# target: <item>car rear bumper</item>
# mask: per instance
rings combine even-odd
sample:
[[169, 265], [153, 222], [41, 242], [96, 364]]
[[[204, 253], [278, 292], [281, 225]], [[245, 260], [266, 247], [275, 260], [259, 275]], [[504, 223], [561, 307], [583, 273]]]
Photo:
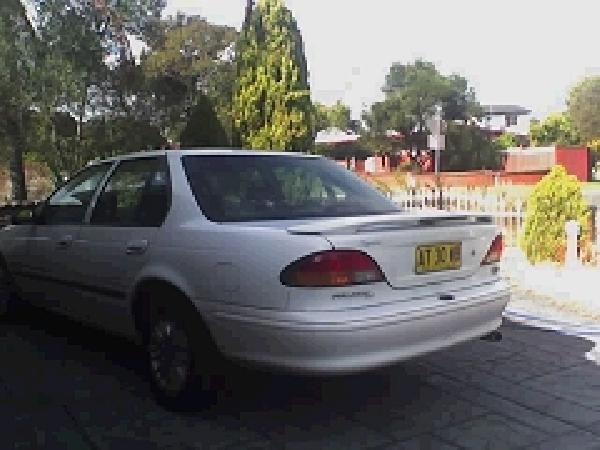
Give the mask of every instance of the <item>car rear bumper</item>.
[[509, 287], [502, 281], [466, 293], [450, 302], [444, 303], [433, 297], [431, 307], [397, 311], [375, 316], [366, 309], [348, 316], [348, 312], [339, 312], [340, 320], [332, 320], [331, 314], [325, 315], [321, 312], [313, 312], [314, 320], [309, 320], [305, 312], [302, 321], [289, 313], [279, 312], [278, 316], [260, 317], [230, 312], [214, 312], [207, 317], [211, 331], [218, 346], [227, 357], [299, 372], [316, 373], [349, 373], [387, 365], [434, 351], [485, 335], [500, 326], [504, 309], [510, 297]]

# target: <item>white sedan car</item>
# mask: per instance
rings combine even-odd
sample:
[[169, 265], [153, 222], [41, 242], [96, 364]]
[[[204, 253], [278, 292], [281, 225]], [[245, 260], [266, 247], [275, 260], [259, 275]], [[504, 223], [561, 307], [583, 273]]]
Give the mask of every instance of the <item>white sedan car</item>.
[[222, 357], [301, 372], [322, 373], [346, 373], [387, 365], [491, 333], [501, 324], [502, 313], [509, 299], [509, 288], [497, 269], [502, 251], [502, 235], [487, 216], [430, 211], [417, 214], [405, 212], [358, 177], [326, 158], [297, 154], [218, 150], [175, 150], [128, 155], [89, 164], [28, 216], [17, 216], [0, 231], [0, 308], [7, 313], [22, 299], [137, 340], [146, 346], [152, 388], [163, 405], [177, 408], [205, 391], [207, 378]]

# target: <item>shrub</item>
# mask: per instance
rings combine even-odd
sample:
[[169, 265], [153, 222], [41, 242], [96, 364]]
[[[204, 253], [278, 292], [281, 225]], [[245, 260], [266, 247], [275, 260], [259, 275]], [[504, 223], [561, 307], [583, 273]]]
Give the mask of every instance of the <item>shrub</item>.
[[550, 172], [535, 187], [527, 200], [527, 214], [524, 229], [524, 233], [520, 240], [520, 245], [528, 260], [533, 264], [544, 261], [562, 262], [566, 245], [565, 223], [570, 220], [577, 220], [581, 227], [582, 237], [589, 238], [590, 226], [588, 208], [584, 201], [580, 184], [574, 176], [568, 175], [563, 166], [554, 166]]
[[196, 105], [192, 108], [189, 120], [180, 136], [180, 142], [182, 147], [225, 147], [229, 145], [229, 139], [225, 130], [216, 113], [211, 100], [205, 96], [201, 96]]
[[375, 187], [383, 194], [389, 197], [393, 193], [391, 188], [384, 182], [375, 178], [371, 178], [371, 180]]
[[398, 187], [405, 189], [408, 187], [408, 176], [407, 172], [406, 172], [401, 169], [398, 169], [393, 172], [393, 178], [396, 185]]

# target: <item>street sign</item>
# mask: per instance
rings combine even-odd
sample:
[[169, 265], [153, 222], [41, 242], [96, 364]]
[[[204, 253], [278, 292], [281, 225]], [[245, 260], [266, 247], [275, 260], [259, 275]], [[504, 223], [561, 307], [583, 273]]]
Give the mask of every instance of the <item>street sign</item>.
[[426, 125], [428, 129], [432, 135], [440, 135], [442, 130], [441, 129], [441, 121], [440, 119], [436, 117], [432, 117], [432, 118], [426, 120]]
[[445, 150], [445, 135], [440, 135], [442, 134], [437, 135], [433, 134], [434, 135], [428, 135], [428, 148], [432, 150], [438, 151]]

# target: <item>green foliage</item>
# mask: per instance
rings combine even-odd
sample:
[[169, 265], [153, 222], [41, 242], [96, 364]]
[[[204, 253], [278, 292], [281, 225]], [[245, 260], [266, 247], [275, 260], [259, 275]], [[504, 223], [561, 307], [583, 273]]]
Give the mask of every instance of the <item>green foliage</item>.
[[363, 132], [358, 142], [361, 147], [365, 149], [365, 154], [368, 155], [382, 154], [401, 150], [404, 146], [402, 141], [394, 141], [389, 139], [382, 133], [378, 133], [371, 131]]
[[568, 99], [568, 111], [574, 126], [584, 142], [588, 142], [600, 138], [600, 76], [592, 76], [584, 79], [571, 90]]
[[387, 130], [392, 130], [399, 131], [408, 136], [416, 125], [409, 112], [406, 108], [405, 100], [400, 96], [392, 96], [384, 101], [374, 103], [371, 107], [370, 111], [363, 113], [363, 119], [371, 132], [381, 135], [384, 135]]
[[425, 128], [425, 122], [434, 112], [435, 105], [442, 104], [444, 111], [444, 119], [449, 120], [460, 120], [465, 121], [481, 114], [480, 109], [473, 90], [469, 87], [466, 79], [458, 74], [447, 76], [441, 75], [433, 63], [417, 59], [414, 63], [408, 64], [393, 63], [387, 76], [383, 90], [386, 94], [387, 99], [399, 96], [405, 112], [410, 118], [413, 125], [421, 129]]
[[188, 121], [186, 112], [204, 96], [210, 97], [222, 125], [230, 134], [232, 128], [231, 101], [235, 79], [235, 65], [229, 55], [238, 37], [237, 31], [231, 27], [216, 25], [200, 18], [188, 18], [178, 15], [178, 25], [169, 27], [155, 49], [143, 58], [142, 67], [149, 92], [155, 94], [153, 115], [164, 131], [165, 136], [175, 141], [180, 141], [180, 134]]
[[318, 131], [324, 130], [330, 128], [337, 128], [343, 131], [345, 131], [351, 128], [351, 112], [349, 107], [338, 100], [334, 105], [328, 106], [317, 102], [314, 106], [315, 110], [314, 115], [315, 130]]
[[441, 152], [441, 168], [445, 171], [456, 171], [479, 170], [485, 169], [496, 170], [500, 168], [501, 158], [500, 147], [496, 142], [491, 142], [480, 128], [475, 125], [469, 125], [449, 123], [447, 128], [446, 141], [446, 150]]
[[[44, 140], [47, 133], [39, 123], [44, 121], [39, 115], [33, 123], [34, 133], [31, 140], [37, 139], [38, 145], [30, 145], [30, 150], [26, 156], [31, 160], [43, 163], [50, 169], [56, 180], [60, 180], [64, 172], [71, 174], [78, 170], [89, 161], [98, 158], [105, 158], [121, 154], [133, 153], [141, 150], [158, 148], [166, 143], [158, 128], [142, 120], [131, 117], [116, 117], [109, 120], [105, 117], [101, 117], [89, 120], [86, 124], [86, 139], [80, 140], [78, 136], [72, 136], [71, 124], [61, 131], [68, 133], [65, 135], [58, 133], [56, 128], [51, 142]], [[62, 120], [66, 120], [63, 116]]]
[[216, 96], [230, 97], [232, 88], [231, 84], [234, 73], [234, 67], [232, 61], [226, 57], [226, 52], [236, 41], [238, 34], [234, 28], [226, 26], [215, 25], [203, 19], [191, 18], [187, 21], [181, 18], [185, 24], [167, 31], [161, 46], [149, 53], [143, 62], [144, 73], [151, 79], [169, 75], [183, 81], [185, 85], [195, 91], [197, 82], [204, 84], [209, 94]]
[[282, 0], [259, 0], [257, 6], [249, 13], [237, 47], [237, 81], [234, 92], [233, 103], [233, 115], [236, 139], [244, 147], [255, 149], [271, 149], [305, 151], [312, 147], [312, 107], [307, 68], [301, 34], [291, 13], [284, 5]]
[[387, 130], [395, 130], [403, 133], [405, 137], [403, 144], [405, 148], [412, 148], [425, 149], [427, 145], [427, 121], [434, 112], [436, 105], [442, 105], [445, 120], [466, 122], [481, 114], [481, 109], [476, 99], [474, 91], [470, 88], [466, 79], [456, 74], [446, 76], [439, 73], [434, 64], [426, 61], [418, 60], [410, 64], [395, 63], [391, 67], [386, 79], [383, 90], [386, 95], [385, 100], [373, 104], [369, 111], [363, 113], [363, 118], [371, 133], [383, 136]]
[[495, 139], [495, 143], [503, 150], [507, 149], [511, 147], [516, 147], [518, 143], [516, 137], [514, 133], [506, 132], [505, 132], [497, 138]]
[[532, 121], [530, 127], [530, 135], [531, 143], [535, 146], [570, 145], [576, 145], [581, 144], [581, 138], [575, 129], [569, 113], [558, 113], [549, 115], [543, 122]]
[[535, 187], [527, 200], [527, 214], [525, 222], [524, 233], [520, 240], [520, 245], [529, 261], [534, 264], [545, 261], [559, 261], [561, 252], [566, 243], [565, 225], [568, 220], [577, 220], [582, 228], [583, 235], [589, 232], [589, 214], [583, 198], [580, 184], [574, 176], [568, 175], [563, 166], [555, 166]]
[[[147, 35], [152, 37], [156, 32], [162, 11], [166, 5], [166, 0], [125, 0], [97, 2], [86, 0], [30, 0], [36, 10], [38, 29], [44, 29], [53, 28], [53, 22], [63, 23], [66, 16], [76, 17], [84, 21], [86, 27], [76, 27], [72, 29], [72, 33], [85, 34], [89, 32], [94, 33], [101, 43], [102, 48], [107, 56], [111, 56], [113, 60], [117, 65], [131, 57], [129, 49], [128, 36], [135, 36], [144, 40]], [[93, 59], [80, 55], [89, 60]], [[78, 47], [74, 47], [76, 54]]]
[[356, 143], [348, 143], [333, 145], [320, 144], [313, 147], [313, 153], [336, 159], [342, 159], [355, 157], [358, 158], [365, 158], [372, 154], [370, 150], [360, 142]]
[[588, 147], [590, 148], [590, 152], [592, 167], [597, 167], [597, 166], [600, 161], [600, 139], [596, 139], [588, 143]]
[[206, 97], [200, 97], [196, 105], [191, 111], [190, 118], [186, 126], [181, 135], [180, 140], [182, 147], [224, 147], [229, 145], [229, 139], [224, 129], [215, 112], [214, 108], [210, 99]]
[[387, 196], [391, 196], [393, 193], [392, 189], [384, 182], [375, 178], [371, 178], [370, 182], [371, 181], [374, 184], [375, 188], [383, 194]]
[[27, 195], [23, 162], [23, 156], [28, 138], [27, 127], [27, 119], [36, 99], [36, 94], [37, 77], [41, 74], [36, 65], [37, 42], [31, 25], [20, 2], [16, 0], [8, 0], [0, 3], [0, 144], [7, 149], [10, 156], [10, 176], [12, 184], [12, 198], [18, 200], [25, 200]]

